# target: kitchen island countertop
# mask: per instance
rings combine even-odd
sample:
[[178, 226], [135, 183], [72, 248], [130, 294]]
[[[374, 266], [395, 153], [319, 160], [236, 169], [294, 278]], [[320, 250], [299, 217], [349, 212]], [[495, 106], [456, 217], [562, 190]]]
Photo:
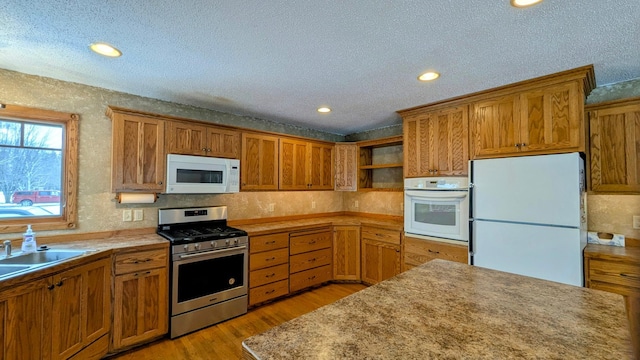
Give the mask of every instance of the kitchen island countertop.
[[247, 339], [243, 343], [244, 359], [396, 359], [463, 358], [474, 359], [521, 358], [566, 359], [570, 358], [609, 359], [622, 359], [633, 358], [623, 299], [620, 295], [542, 280], [440, 260], [434, 260], [310, 313]]

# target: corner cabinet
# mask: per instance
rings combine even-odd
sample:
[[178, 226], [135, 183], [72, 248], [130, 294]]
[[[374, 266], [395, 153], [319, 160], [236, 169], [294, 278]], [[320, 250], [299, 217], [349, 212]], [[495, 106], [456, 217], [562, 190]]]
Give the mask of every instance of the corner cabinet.
[[357, 178], [358, 156], [357, 157], [358, 148], [356, 143], [336, 143], [335, 148], [335, 181], [334, 190], [339, 191], [357, 191]]
[[373, 140], [361, 141], [357, 143], [359, 159], [358, 162], [358, 191], [403, 191], [403, 178], [402, 174], [403, 160], [403, 138], [401, 135]]
[[590, 155], [590, 189], [597, 192], [611, 192], [640, 193], [640, 97], [620, 100], [586, 106], [590, 127], [589, 131], [590, 139], [589, 151]]
[[282, 137], [279, 141], [279, 189], [284, 190], [332, 190], [334, 185], [334, 173], [333, 169], [334, 153], [334, 148], [333, 144], [326, 144]]
[[402, 112], [403, 121], [404, 143], [405, 152], [404, 159], [404, 177], [413, 177], [446, 176], [456, 175], [461, 176], [467, 174], [469, 156], [468, 151], [468, 106], [459, 106], [435, 110], [428, 110], [420, 109], [408, 112]]
[[241, 190], [278, 190], [278, 172], [279, 140], [277, 136], [268, 135], [253, 133], [242, 133], [242, 152], [240, 164], [241, 168]]
[[165, 120], [108, 108], [107, 115], [112, 119], [112, 172], [111, 187], [112, 192], [142, 191], [159, 192], [164, 191], [165, 171], [164, 130]]

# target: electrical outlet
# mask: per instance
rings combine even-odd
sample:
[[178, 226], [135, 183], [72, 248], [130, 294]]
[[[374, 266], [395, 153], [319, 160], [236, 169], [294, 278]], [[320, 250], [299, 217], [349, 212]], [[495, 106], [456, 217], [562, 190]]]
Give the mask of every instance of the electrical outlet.
[[126, 222], [128, 222], [132, 221], [132, 210], [130, 209], [126, 209], [124, 210], [123, 211], [123, 215], [122, 220]]
[[640, 216], [633, 216], [633, 228], [636, 229], [640, 229]]
[[360, 201], [356, 200], [354, 202], [354, 208], [357, 208], [355, 209], [359, 208], [359, 202]]
[[134, 216], [133, 221], [142, 221], [143, 219], [143, 209], [137, 209], [135, 210], [134, 211]]
[[314, 209], [316, 208], [316, 203], [317, 202], [313, 201], [311, 203], [311, 208]]
[[275, 205], [274, 203], [270, 203], [268, 206], [268, 211], [270, 212], [274, 212]]

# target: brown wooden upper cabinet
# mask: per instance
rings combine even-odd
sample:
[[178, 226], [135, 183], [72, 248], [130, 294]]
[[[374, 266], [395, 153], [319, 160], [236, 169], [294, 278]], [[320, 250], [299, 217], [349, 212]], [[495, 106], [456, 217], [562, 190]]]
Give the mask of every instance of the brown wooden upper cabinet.
[[334, 189], [337, 191], [357, 191], [358, 155], [358, 145], [355, 143], [336, 143], [335, 148], [335, 184]]
[[404, 160], [404, 177], [420, 177], [458, 175], [467, 175], [469, 157], [468, 150], [468, 105], [434, 110], [419, 109], [408, 113], [401, 113], [403, 118], [404, 145], [405, 149]]
[[279, 143], [279, 188], [283, 190], [332, 190], [334, 177], [333, 164], [333, 145], [306, 141], [297, 139], [282, 137]]
[[111, 182], [112, 192], [131, 191], [139, 191], [162, 192], [165, 187], [165, 163], [164, 138], [165, 120], [143, 115], [128, 113], [124, 111], [108, 108], [107, 114], [112, 120], [112, 178]]
[[196, 123], [177, 121], [166, 121], [166, 138], [165, 140], [167, 153], [216, 157], [231, 158], [235, 159], [239, 158], [240, 135], [238, 131]]
[[278, 190], [278, 148], [279, 140], [277, 136], [254, 133], [246, 133], [242, 132], [242, 139], [241, 172], [241, 190]]
[[548, 86], [472, 103], [471, 140], [472, 158], [510, 156], [537, 153], [536, 154], [577, 151], [584, 151], [584, 122], [583, 113], [584, 93], [579, 82], [576, 80], [565, 83]]
[[590, 190], [601, 192], [625, 192], [640, 193], [640, 97], [626, 99], [590, 105], [586, 107], [590, 125]]

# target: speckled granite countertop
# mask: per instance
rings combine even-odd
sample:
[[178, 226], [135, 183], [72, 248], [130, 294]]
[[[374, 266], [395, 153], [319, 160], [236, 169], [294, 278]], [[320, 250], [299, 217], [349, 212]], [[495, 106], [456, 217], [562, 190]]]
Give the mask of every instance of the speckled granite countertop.
[[53, 250], [78, 250], [87, 251], [84, 255], [64, 261], [38, 267], [22, 272], [0, 277], [0, 291], [21, 283], [48, 276], [75, 266], [102, 258], [110, 256], [115, 252], [146, 250], [168, 248], [170, 242], [153, 232], [148, 234], [130, 235], [118, 235], [105, 238], [81, 240], [65, 242], [55, 242], [49, 243], [44, 239], [38, 239], [38, 246], [46, 245]]
[[539, 359], [627, 359], [632, 357], [630, 340], [622, 295], [567, 285], [441, 260], [434, 260], [319, 309], [245, 340], [243, 344], [243, 354], [246, 359], [453, 359], [504, 359], [508, 358]]
[[362, 225], [378, 227], [401, 231], [403, 230], [403, 223], [400, 221], [372, 218], [361, 216], [353, 216], [343, 215], [341, 216], [327, 216], [310, 219], [294, 220], [279, 221], [251, 224], [234, 224], [232, 221], [230, 225], [246, 231], [251, 236], [277, 231], [288, 231], [303, 230], [306, 228], [321, 226], [340, 225]]

